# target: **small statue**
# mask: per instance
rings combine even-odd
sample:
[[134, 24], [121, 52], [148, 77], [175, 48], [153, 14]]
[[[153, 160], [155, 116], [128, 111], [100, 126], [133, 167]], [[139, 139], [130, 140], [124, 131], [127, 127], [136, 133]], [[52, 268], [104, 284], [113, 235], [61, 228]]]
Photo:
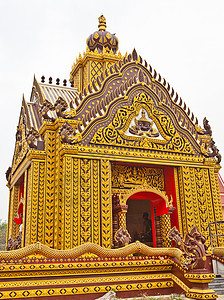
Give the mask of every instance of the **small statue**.
[[47, 120], [54, 121], [54, 118], [49, 116], [48, 113], [50, 110], [54, 110], [55, 109], [53, 105], [47, 100], [46, 99], [43, 103], [43, 104], [40, 109], [40, 111], [44, 119]]
[[82, 139], [82, 135], [78, 132], [76, 134], [76, 131], [71, 125], [66, 122], [65, 122], [60, 129], [59, 133], [62, 141], [62, 143], [72, 144], [77, 143]]
[[39, 134], [37, 130], [32, 127], [28, 132], [27, 136], [27, 140], [29, 147], [33, 149], [37, 149], [37, 139], [39, 138]]
[[180, 233], [176, 227], [175, 225], [170, 231], [169, 230], [168, 236], [167, 236], [170, 241], [174, 241], [175, 243], [175, 247], [181, 249], [179, 250], [183, 251], [183, 239]]
[[20, 230], [19, 232], [14, 243], [13, 248], [15, 250], [21, 248], [22, 240], [22, 233]]
[[115, 241], [121, 243], [122, 246], [125, 246], [129, 244], [131, 240], [131, 237], [127, 230], [128, 229], [126, 229], [122, 227], [115, 233]]
[[212, 132], [211, 127], [209, 124], [209, 122], [206, 117], [203, 119], [203, 124], [205, 131], [202, 133], [206, 135], [212, 136]]
[[156, 129], [152, 128], [153, 124], [154, 124], [153, 121], [151, 123], [146, 117], [146, 113], [144, 109], [142, 109], [142, 115], [140, 119], [139, 120], [135, 118], [135, 124], [137, 125], [132, 126], [129, 128], [129, 132], [134, 135], [149, 137], [157, 137], [159, 136], [159, 132]]
[[66, 119], [70, 119], [76, 116], [76, 112], [73, 106], [72, 102], [70, 102], [70, 111], [66, 112], [67, 108], [68, 110], [68, 105], [66, 101], [61, 97], [59, 96], [56, 102], [55, 103], [55, 109], [57, 116]]
[[9, 181], [11, 175], [12, 169], [13, 168], [9, 167], [6, 172], [5, 174], [6, 176], [7, 181]]
[[175, 247], [179, 248], [180, 250], [185, 252], [184, 256], [186, 261], [190, 262], [191, 264], [190, 268], [195, 269], [203, 269], [205, 268], [206, 256], [206, 252], [208, 248], [205, 244], [206, 240], [199, 231], [197, 227], [195, 226], [196, 227], [192, 227], [190, 231], [186, 234], [184, 240], [182, 237], [176, 227], [174, 227], [169, 231], [168, 236], [167, 236], [170, 241], [174, 240], [175, 242]]
[[12, 235], [8, 241], [6, 248], [7, 251], [13, 250], [14, 246], [14, 237], [13, 239]]

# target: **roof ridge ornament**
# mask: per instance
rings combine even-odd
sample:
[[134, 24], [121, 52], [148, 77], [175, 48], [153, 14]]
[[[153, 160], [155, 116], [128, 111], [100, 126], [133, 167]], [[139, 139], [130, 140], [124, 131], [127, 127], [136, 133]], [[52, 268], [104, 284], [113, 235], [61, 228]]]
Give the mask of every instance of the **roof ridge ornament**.
[[100, 31], [105, 31], [107, 26], [106, 25], [106, 19], [103, 15], [103, 14], [97, 19], [99, 20], [99, 24], [98, 27]]

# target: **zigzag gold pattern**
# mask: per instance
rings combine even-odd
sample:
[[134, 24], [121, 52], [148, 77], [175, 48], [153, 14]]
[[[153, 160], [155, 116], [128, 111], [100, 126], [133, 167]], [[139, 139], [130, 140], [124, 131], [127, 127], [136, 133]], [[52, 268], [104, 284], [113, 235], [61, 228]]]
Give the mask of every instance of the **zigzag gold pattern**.
[[79, 230], [78, 221], [79, 203], [78, 198], [79, 200], [78, 191], [79, 191], [78, 184], [78, 168], [79, 160], [74, 158], [73, 159], [73, 230], [73, 247], [79, 246], [78, 245], [78, 228]]
[[19, 186], [14, 186], [10, 194], [10, 221], [8, 225], [8, 238], [11, 238], [11, 236], [14, 238], [16, 238], [18, 232], [18, 225], [12, 220], [17, 217], [17, 212], [19, 197]]
[[32, 190], [31, 207], [31, 211], [32, 221], [30, 229], [30, 239], [31, 243], [35, 243], [37, 240], [37, 227], [38, 219], [37, 221], [38, 207], [38, 195], [39, 171], [39, 163], [38, 161], [34, 161], [32, 164]]
[[80, 184], [81, 190], [81, 206], [80, 210], [81, 226], [80, 230], [81, 228], [80, 234], [81, 244], [86, 243], [91, 241], [91, 187], [90, 189], [91, 181], [91, 171], [90, 164], [91, 164], [90, 160], [86, 159], [82, 159], [81, 162], [81, 168], [80, 166], [81, 174]]
[[92, 239], [94, 243], [99, 244], [100, 242], [100, 231], [99, 226], [100, 228], [99, 219], [100, 214], [99, 199], [99, 180], [98, 176], [99, 172], [99, 160], [92, 160], [92, 171], [91, 169], [92, 177], [91, 175], [92, 181], [92, 185], [91, 183], [92, 189], [92, 222], [93, 226], [92, 231]]
[[[182, 218], [183, 231], [182, 235], [189, 231], [192, 226], [197, 226], [203, 235], [207, 240], [206, 244], [209, 245], [209, 241], [208, 236], [209, 235], [208, 226], [209, 223], [214, 221], [215, 208], [213, 212], [213, 201], [216, 201], [212, 194], [211, 190], [212, 184], [210, 187], [209, 180], [209, 169], [205, 168], [194, 168], [186, 166], [181, 167], [183, 168], [179, 168], [178, 174], [180, 197], [180, 207]], [[215, 194], [217, 186], [213, 185], [214, 190]]]
[[102, 246], [106, 248], [110, 248], [112, 243], [112, 210], [111, 183], [111, 177], [110, 162], [107, 160], [101, 160], [101, 230], [102, 242]]
[[152, 248], [138, 241], [124, 247], [116, 249], [108, 249], [100, 246], [100, 245], [92, 243], [88, 243], [80, 245], [75, 248], [67, 250], [59, 250], [51, 248], [45, 245], [38, 242], [16, 250], [6, 251], [0, 251], [0, 259], [8, 260], [11, 259], [18, 259], [32, 255], [37, 253], [46, 257], [51, 258], [76, 258], [89, 252], [94, 254], [100, 257], [125, 257], [132, 254], [136, 253], [140, 253], [144, 255], [151, 256], [168, 256], [177, 258], [181, 262], [183, 261], [183, 257], [181, 249], [176, 248]]
[[25, 218], [25, 224], [26, 228], [25, 237], [25, 246], [30, 244], [30, 227], [32, 219], [31, 218], [31, 197], [32, 179], [31, 175], [32, 177], [31, 167], [29, 167], [27, 171], [27, 189], [26, 200], [25, 207], [26, 205]]
[[193, 168], [189, 168], [190, 175], [191, 189], [192, 205], [194, 216], [194, 223], [198, 228], [200, 232], [201, 230], [200, 218], [200, 214], [199, 203], [197, 197], [197, 190], [195, 174], [195, 169]]
[[37, 231], [38, 229], [37, 235], [38, 235], [37, 239], [39, 242], [43, 242], [44, 238], [43, 233], [43, 229], [44, 211], [44, 205], [45, 187], [45, 163], [41, 162], [40, 164], [39, 162], [39, 187], [38, 206], [38, 222]]
[[181, 213], [181, 206], [180, 193], [182, 190], [182, 189], [179, 184], [178, 175], [178, 170], [179, 170], [176, 166], [174, 169], [175, 191], [176, 191], [177, 210], [178, 216], [179, 230], [181, 235], [183, 236], [183, 230], [182, 225], [183, 227], [182, 222], [183, 224]]
[[61, 221], [61, 202], [62, 198], [60, 196], [61, 183], [62, 179], [62, 174], [60, 171], [60, 165], [61, 159], [59, 154], [60, 142], [59, 134], [56, 134], [55, 147], [55, 151], [56, 155], [55, 158], [55, 198], [54, 213], [55, 217], [54, 224], [54, 246], [56, 249], [60, 249], [61, 239], [61, 225], [60, 227]]
[[183, 181], [184, 193], [185, 205], [186, 213], [187, 227], [187, 231], [189, 231], [192, 227], [194, 224], [194, 213], [192, 205], [191, 186], [190, 176], [190, 172], [189, 167], [185, 167], [185, 166], [182, 168], [183, 172]]
[[46, 186], [45, 207], [45, 230], [44, 234], [45, 238], [45, 244], [51, 247], [53, 247], [53, 243], [54, 223], [54, 198], [55, 200], [54, 194], [55, 190], [54, 187], [55, 173], [54, 175], [55, 163], [55, 132], [53, 131], [47, 131], [46, 136], [46, 151], [47, 155], [46, 160], [46, 168], [45, 172], [46, 176]]
[[64, 226], [64, 236], [63, 234], [64, 240], [64, 249], [69, 249], [72, 247], [71, 242], [72, 241], [71, 237], [72, 231], [71, 220], [72, 216], [71, 214], [71, 210], [73, 210], [73, 206], [71, 194], [72, 194], [72, 179], [71, 181], [72, 175], [72, 158], [65, 155], [64, 160], [64, 172], [63, 170], [64, 178], [64, 187], [63, 192], [64, 190], [64, 198], [63, 196], [64, 202], [64, 218], [63, 222]]

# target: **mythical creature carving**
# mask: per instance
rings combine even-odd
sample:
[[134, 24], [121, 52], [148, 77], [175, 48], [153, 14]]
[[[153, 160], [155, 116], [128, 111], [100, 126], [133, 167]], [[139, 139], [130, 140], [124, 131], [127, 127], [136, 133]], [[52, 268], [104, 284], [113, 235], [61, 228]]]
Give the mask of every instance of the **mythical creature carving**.
[[59, 133], [62, 141], [62, 143], [73, 144], [77, 143], [82, 139], [82, 135], [78, 132], [76, 132], [76, 129], [66, 122], [65, 122], [60, 129]]
[[15, 241], [14, 239], [11, 235], [10, 239], [8, 241], [6, 248], [7, 251], [14, 250], [21, 248], [22, 240], [22, 232], [19, 232], [18, 235], [17, 234]]
[[172, 241], [173, 239], [175, 242], [175, 247], [176, 247], [185, 252], [189, 262], [191, 262], [190, 268], [195, 269], [203, 269], [205, 268], [206, 256], [206, 252], [208, 248], [205, 244], [206, 240], [199, 231], [197, 227], [192, 227], [190, 231], [185, 235], [184, 240], [182, 237], [176, 227], [173, 227], [168, 234], [168, 239]]
[[134, 135], [140, 136], [153, 137], [157, 137], [159, 136], [159, 132], [154, 128], [152, 127], [154, 122], [152, 121], [151, 123], [146, 117], [146, 113], [144, 109], [142, 109], [142, 115], [140, 119], [136, 119], [135, 117], [135, 124], [137, 125], [134, 125], [129, 128], [129, 132]]
[[207, 135], [212, 136], [212, 132], [211, 127], [209, 124], [209, 122], [206, 117], [203, 119], [203, 125], [205, 130], [204, 130], [203, 134]]
[[33, 149], [37, 149], [37, 139], [39, 138], [39, 134], [37, 130], [32, 127], [28, 132], [27, 136], [27, 140], [29, 147]]
[[16, 138], [16, 142], [18, 142], [18, 154], [21, 152], [22, 148], [22, 132], [20, 128], [19, 127], [18, 125], [17, 127]]
[[70, 119], [76, 116], [76, 112], [74, 108], [72, 103], [70, 103], [70, 111], [68, 112], [65, 111], [68, 109], [68, 105], [66, 101], [61, 97], [59, 95], [59, 97], [55, 103], [55, 109], [57, 116], [66, 119]]
[[14, 237], [13, 239], [12, 235], [8, 241], [6, 248], [7, 251], [9, 251], [14, 249]]
[[11, 176], [12, 169], [13, 168], [9, 167], [6, 172], [5, 175], [6, 173], [6, 180], [9, 181]]
[[203, 123], [204, 129], [198, 126], [196, 128], [199, 135], [199, 137], [201, 148], [202, 153], [207, 157], [216, 157], [217, 159], [217, 163], [218, 165], [221, 161], [221, 157], [222, 158], [217, 147], [216, 148], [215, 143], [213, 139], [211, 138], [212, 134], [211, 125], [210, 127], [209, 122], [206, 117], [203, 119]]
[[15, 250], [21, 248], [22, 240], [22, 232], [19, 232], [14, 242], [13, 249]]
[[129, 244], [131, 240], [131, 237], [127, 230], [128, 229], [126, 229], [122, 227], [121, 228], [117, 230], [117, 233], [116, 231], [114, 238], [116, 239], [114, 240], [118, 242], [123, 246], [125, 246]]
[[170, 241], [174, 241], [175, 243], [175, 247], [181, 249], [179, 250], [183, 251], [183, 239], [181, 235], [175, 225], [169, 232], [167, 237]]
[[210, 149], [213, 151], [210, 153], [206, 153], [206, 156], [211, 157], [216, 157], [218, 159], [217, 163], [218, 165], [221, 161], [221, 154], [220, 154], [218, 149], [215, 145], [215, 143], [213, 139], [211, 139], [209, 143]]
[[43, 103], [43, 104], [40, 109], [40, 111], [44, 119], [47, 120], [54, 121], [54, 118], [49, 116], [48, 113], [50, 110], [54, 110], [55, 109], [53, 105], [47, 100], [46, 99]]

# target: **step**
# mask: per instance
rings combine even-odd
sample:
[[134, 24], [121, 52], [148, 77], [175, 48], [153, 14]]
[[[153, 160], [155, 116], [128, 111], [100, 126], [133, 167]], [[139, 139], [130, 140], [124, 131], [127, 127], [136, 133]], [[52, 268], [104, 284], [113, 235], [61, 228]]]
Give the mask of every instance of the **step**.
[[222, 276], [218, 276], [210, 283], [208, 284], [210, 285], [208, 285], [210, 289], [214, 290], [218, 295], [224, 295], [224, 278], [220, 277]]

